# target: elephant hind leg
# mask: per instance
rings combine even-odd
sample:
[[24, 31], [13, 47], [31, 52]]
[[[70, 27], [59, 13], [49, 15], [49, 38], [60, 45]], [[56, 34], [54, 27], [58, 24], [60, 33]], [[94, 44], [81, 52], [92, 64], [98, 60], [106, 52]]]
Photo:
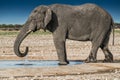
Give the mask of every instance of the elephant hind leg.
[[92, 48], [90, 53], [88, 57], [85, 61], [86, 62], [97, 62], [96, 56], [97, 58], [97, 52], [103, 41], [105, 36], [105, 32], [101, 33], [103, 34], [97, 34], [96, 32], [97, 37], [96, 35], [91, 42], [92, 42]]
[[109, 37], [107, 37], [104, 41], [102, 45], [100, 47], [102, 50], [105, 56], [105, 58], [103, 62], [113, 62], [113, 56], [108, 47]]
[[93, 62], [97, 62], [97, 61], [96, 57], [99, 46], [93, 43], [92, 46], [92, 48], [88, 57], [85, 61], [86, 63]]
[[104, 54], [105, 54], [105, 58], [103, 62], [113, 62], [113, 56], [109, 49], [107, 48], [109, 47], [103, 46], [101, 48]]

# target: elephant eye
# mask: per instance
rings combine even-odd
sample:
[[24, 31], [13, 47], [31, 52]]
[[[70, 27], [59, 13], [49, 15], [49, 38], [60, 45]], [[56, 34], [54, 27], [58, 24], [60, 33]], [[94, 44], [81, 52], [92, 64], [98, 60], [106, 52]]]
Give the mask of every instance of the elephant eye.
[[34, 13], [38, 12], [36, 11], [38, 10], [34, 10]]

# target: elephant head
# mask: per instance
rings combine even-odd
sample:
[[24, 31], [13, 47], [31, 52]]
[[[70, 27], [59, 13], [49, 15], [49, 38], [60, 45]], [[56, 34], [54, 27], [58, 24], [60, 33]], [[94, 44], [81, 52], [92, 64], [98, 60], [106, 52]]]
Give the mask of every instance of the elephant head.
[[16, 39], [14, 45], [14, 51], [17, 56], [22, 57], [26, 56], [28, 52], [28, 47], [26, 47], [26, 49], [24, 53], [23, 54], [20, 50], [20, 46], [22, 42], [27, 36], [29, 34], [32, 32], [34, 32], [40, 29], [45, 29], [48, 24], [51, 20], [52, 16], [52, 12], [50, 8], [46, 6], [40, 6], [36, 8], [35, 8], [30, 15], [28, 19], [21, 30]]

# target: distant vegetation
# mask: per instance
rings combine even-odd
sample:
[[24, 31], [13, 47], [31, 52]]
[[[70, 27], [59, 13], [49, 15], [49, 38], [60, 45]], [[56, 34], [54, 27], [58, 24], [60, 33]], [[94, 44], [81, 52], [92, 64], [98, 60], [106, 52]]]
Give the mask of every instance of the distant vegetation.
[[120, 23], [115, 23], [114, 26], [116, 28], [120, 28]]
[[[4, 30], [11, 31], [16, 30], [20, 30], [20, 28], [24, 25], [20, 24], [0, 24], [0, 30], [6, 31]], [[120, 28], [120, 23], [115, 23], [114, 26], [116, 28]]]
[[18, 30], [24, 25], [16, 24], [0, 24], [0, 30], [10, 30], [8, 31], [14, 30]]

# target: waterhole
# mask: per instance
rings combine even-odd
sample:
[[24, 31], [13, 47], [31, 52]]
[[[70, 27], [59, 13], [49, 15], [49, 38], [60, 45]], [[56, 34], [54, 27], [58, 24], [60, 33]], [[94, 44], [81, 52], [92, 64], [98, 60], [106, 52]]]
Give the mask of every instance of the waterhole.
[[[1, 60], [0, 63], [0, 68], [19, 68], [32, 67], [49, 67], [60, 66], [58, 65], [59, 61], [55, 61], [51, 60], [53, 61], [45, 60], [26, 60], [28, 61], [24, 60]], [[81, 64], [84, 62], [78, 61], [69, 61], [71, 62], [67, 65], [65, 66], [78, 65], [76, 64]]]

